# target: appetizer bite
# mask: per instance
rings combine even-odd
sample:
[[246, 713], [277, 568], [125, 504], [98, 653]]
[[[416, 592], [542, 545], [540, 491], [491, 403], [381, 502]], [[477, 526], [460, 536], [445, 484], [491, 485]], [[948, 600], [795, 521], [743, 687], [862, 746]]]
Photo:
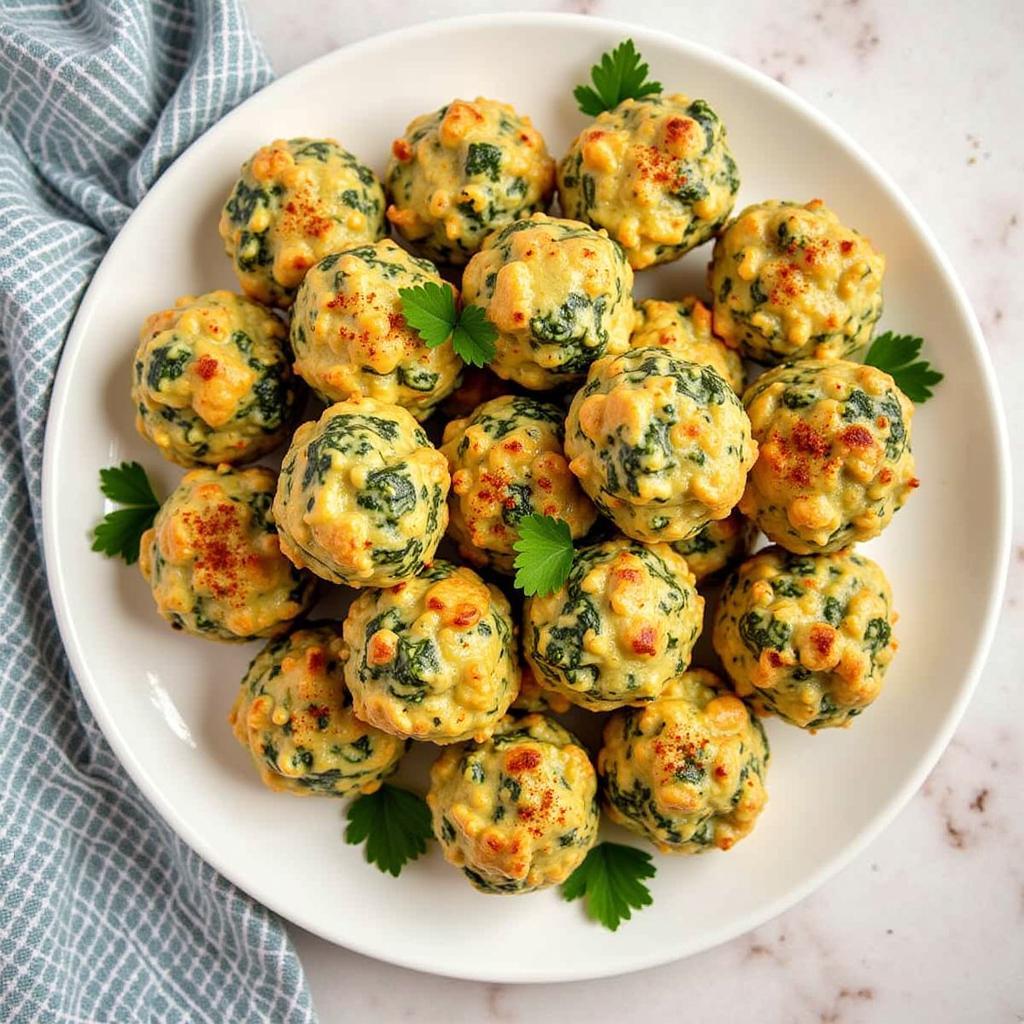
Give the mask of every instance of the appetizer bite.
[[740, 355], [712, 333], [712, 318], [710, 310], [695, 296], [687, 296], [678, 303], [651, 299], [638, 302], [636, 324], [630, 339], [630, 348], [660, 347], [669, 354], [686, 361], [712, 367], [737, 393], [742, 394], [745, 378], [745, 372]]
[[524, 607], [524, 654], [539, 682], [579, 705], [596, 712], [656, 700], [668, 683], [687, 669], [694, 644], [702, 629], [704, 600], [695, 590], [695, 580], [684, 559], [664, 544], [645, 545], [623, 537], [577, 550], [566, 584], [549, 595], [528, 597]]
[[374, 792], [396, 768], [408, 744], [359, 720], [352, 711], [352, 701], [344, 682], [340, 653], [342, 645], [341, 628], [329, 623], [312, 623], [271, 641], [256, 655], [242, 680], [240, 690], [229, 717], [236, 738], [249, 751], [263, 781], [270, 789], [301, 795], [317, 794], [339, 796]]
[[284, 325], [273, 313], [254, 302], [226, 291], [216, 291], [202, 295], [180, 297], [173, 308], [154, 313], [144, 321], [133, 365], [131, 394], [139, 433], [154, 443], [165, 458], [187, 467], [251, 461], [283, 443], [296, 400], [296, 385], [289, 366]]
[[867, 344], [882, 310], [882, 279], [886, 261], [863, 236], [846, 226], [817, 198], [804, 205], [772, 200], [747, 207], [728, 225], [715, 244], [710, 272], [715, 332], [751, 359], [770, 364], [801, 357], [840, 358]]
[[457, 386], [462, 363], [449, 341], [430, 349], [404, 319], [399, 291], [431, 282], [448, 288], [430, 262], [411, 256], [392, 241], [386, 240], [326, 256], [306, 274], [293, 306], [290, 335], [295, 357], [295, 370], [327, 404], [361, 395], [407, 408], [419, 421], [429, 416], [439, 402]]
[[318, 420], [300, 425], [285, 456], [274, 501], [274, 514], [279, 530], [282, 551], [299, 567], [307, 568], [328, 581], [356, 587], [386, 587], [413, 576], [431, 561], [447, 525], [448, 514], [446, 500], [450, 481], [445, 457], [432, 445], [409, 411], [365, 397], [328, 407]]
[[509, 894], [529, 892], [563, 882], [583, 860], [595, 840], [599, 822], [595, 771], [585, 750], [563, 726], [537, 713], [521, 717], [507, 716], [499, 723], [490, 740], [445, 749], [433, 766], [427, 801], [431, 810], [434, 832], [447, 860], [461, 869], [471, 884], [481, 892]]
[[438, 560], [415, 577], [384, 590], [366, 591], [353, 602], [343, 625], [345, 676], [358, 717], [394, 735], [441, 744], [488, 737], [517, 694], [520, 678], [516, 627], [505, 595], [469, 569]]
[[744, 402], [758, 447], [758, 458], [749, 475], [740, 507], [772, 541], [795, 553], [835, 551], [857, 542], [867, 541], [881, 533], [918, 484], [910, 442], [913, 405], [884, 370], [840, 360], [802, 360], [772, 369], [760, 377], [746, 392]]
[[880, 693], [885, 673], [898, 647], [892, 631], [897, 617], [892, 608], [890, 585], [881, 569], [872, 560], [851, 551], [799, 556], [773, 546], [755, 554], [727, 581], [715, 616], [713, 644], [740, 697], [749, 697], [761, 713], [773, 712], [790, 723], [807, 729], [849, 725]]
[[462, 265], [478, 250], [489, 232], [547, 207], [554, 189], [554, 161], [548, 154], [545, 142], [528, 117], [519, 115], [511, 105], [480, 97], [473, 101], [456, 100], [434, 112], [419, 116], [410, 123], [404, 135], [394, 140], [385, 178], [391, 201], [386, 216], [406, 241], [417, 251], [439, 262]]
[[599, 361], [592, 368], [586, 385], [574, 396], [567, 420], [565, 448], [571, 468], [594, 503], [630, 538], [648, 542], [685, 540], [711, 521], [726, 518], [741, 497], [748, 471], [756, 458], [757, 447], [740, 400], [725, 380], [712, 368], [676, 358], [661, 349], [643, 348]]
[[449, 530], [465, 559], [508, 573], [513, 572], [514, 544], [518, 537], [518, 524], [523, 517], [536, 513], [553, 516], [568, 523], [573, 539], [584, 536], [596, 520], [596, 511], [571, 472], [563, 452], [564, 414], [558, 406], [528, 397], [504, 396], [482, 404], [470, 417], [450, 422], [444, 432], [443, 454], [447, 457], [452, 479]]
[[579, 222], [537, 214], [492, 233], [466, 267], [462, 282], [464, 303], [482, 307], [498, 333], [492, 371], [535, 391], [582, 380], [592, 363], [602, 355], [626, 352], [635, 315], [632, 297], [633, 275], [621, 248], [604, 233]]
[[330, 253], [375, 241], [385, 235], [384, 192], [374, 172], [332, 139], [295, 138], [275, 141], [259, 149], [241, 168], [241, 173], [220, 215], [219, 232], [243, 289], [251, 297], [266, 304], [287, 308], [309, 267]]
[[276, 483], [275, 473], [260, 466], [237, 471], [224, 464], [216, 469], [204, 468], [189, 471], [158, 511], [153, 526], [142, 535], [139, 552], [140, 571], [150, 586], [160, 615], [175, 628], [203, 638], [225, 641], [244, 641], [278, 635], [313, 603], [316, 579], [292, 565], [282, 553], [271, 504]]
[[698, 583], [708, 580], [743, 561], [749, 550], [757, 531], [749, 521], [736, 510], [723, 519], [710, 521], [690, 538], [672, 543], [671, 548], [683, 557]]
[[682, 94], [657, 95], [625, 100], [613, 109], [602, 113], [573, 142], [558, 169], [558, 191], [563, 214], [604, 229], [625, 248], [631, 266], [636, 270], [677, 259], [713, 236], [730, 215], [740, 183], [736, 165], [727, 144], [725, 126], [704, 99], [691, 100]]
[[768, 798], [763, 783], [770, 751], [763, 727], [744, 702], [729, 691], [718, 677], [704, 669], [693, 669], [671, 683], [657, 700], [642, 709], [617, 711], [608, 719], [604, 731], [604, 744], [596, 761], [610, 820], [646, 837], [665, 853], [697, 854], [713, 848], [727, 850], [751, 832]]

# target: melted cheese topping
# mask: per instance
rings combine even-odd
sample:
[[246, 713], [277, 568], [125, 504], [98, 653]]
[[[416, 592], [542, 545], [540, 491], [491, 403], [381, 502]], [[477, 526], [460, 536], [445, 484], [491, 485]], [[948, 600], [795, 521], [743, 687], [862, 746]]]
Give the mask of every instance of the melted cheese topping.
[[566, 453], [570, 458], [570, 467], [596, 505], [629, 537], [647, 542], [684, 540], [698, 532], [708, 521], [726, 518], [741, 497], [747, 473], [756, 458], [757, 447], [751, 436], [750, 423], [736, 394], [713, 369], [675, 358], [659, 349], [645, 348], [601, 360], [591, 370], [587, 385], [574, 396], [566, 424]]
[[141, 537], [139, 564], [144, 578], [149, 582], [159, 613], [174, 627], [211, 640], [238, 641], [274, 636], [286, 630], [289, 623], [313, 603], [315, 580], [295, 567], [281, 554], [271, 503], [277, 477], [262, 466], [238, 471], [224, 465], [214, 469], [206, 468], [189, 471], [160, 508], [152, 527]]
[[478, 250], [487, 234], [507, 223], [546, 208], [554, 189], [554, 162], [548, 154], [544, 140], [529, 118], [518, 114], [511, 105], [479, 97], [474, 101], [455, 100], [441, 109], [415, 118], [392, 146], [392, 155], [385, 177], [392, 201], [386, 217], [415, 249], [436, 260], [451, 264], [463, 264]]
[[803, 360], [770, 370], [753, 384], [743, 399], [759, 446], [759, 456], [749, 476], [740, 507], [775, 542], [796, 553], [833, 551], [879, 535], [918, 484], [910, 444], [913, 406], [887, 373], [869, 366], [842, 361]]
[[410, 414], [402, 408], [366, 398], [331, 405], [318, 420], [300, 425], [284, 458], [274, 504], [282, 551], [298, 566], [308, 568], [326, 580], [355, 587], [385, 587], [412, 576], [430, 562], [447, 526], [447, 497], [450, 481], [446, 462]]
[[385, 590], [372, 590], [361, 594], [351, 606], [344, 624], [345, 677], [359, 718], [394, 735], [445, 744], [472, 738], [486, 739], [517, 694], [520, 676], [515, 627], [507, 600], [498, 589], [480, 579], [472, 570], [438, 560], [416, 577]]
[[712, 318], [710, 310], [694, 296], [688, 296], [678, 303], [649, 299], [637, 304], [637, 323], [630, 340], [630, 348], [656, 347], [684, 360], [712, 367], [738, 394], [743, 392], [745, 373], [740, 355], [712, 333]]
[[665, 685], [685, 670], [702, 627], [704, 600], [696, 593], [695, 580], [685, 561], [665, 544], [644, 545], [622, 537], [578, 550], [565, 585], [550, 595], [529, 597], [524, 606], [524, 653], [537, 679], [578, 705], [599, 711], [657, 699]]
[[270, 311], [249, 300], [225, 291], [217, 291], [198, 296], [182, 296], [173, 307], [150, 315], [143, 324], [133, 366], [131, 394], [139, 433], [153, 442], [167, 459], [185, 466], [246, 462], [276, 448], [285, 438], [297, 394], [286, 354], [284, 325]]
[[385, 233], [383, 188], [374, 173], [333, 139], [279, 139], [259, 149], [245, 164], [220, 216], [219, 231], [244, 292], [258, 301], [282, 307], [290, 306], [307, 270], [326, 255], [380, 239]]
[[767, 800], [763, 781], [769, 755], [768, 744], [761, 725], [739, 698], [730, 693], [713, 673], [698, 668], [685, 674], [659, 699], [640, 710], [618, 711], [607, 720], [597, 765], [603, 780], [607, 811], [611, 820], [650, 839], [662, 852], [694, 854], [713, 848], [727, 850], [751, 832]]
[[674, 542], [671, 546], [673, 550], [684, 557], [690, 570], [698, 582], [708, 579], [743, 560], [751, 546], [756, 530], [744, 516], [735, 511], [724, 519], [710, 521], [693, 536], [685, 540]]
[[714, 646], [741, 696], [751, 696], [758, 711], [776, 713], [791, 723], [811, 730], [831, 726], [846, 726], [880, 695], [884, 674], [898, 647], [891, 629], [897, 618], [891, 607], [891, 589], [881, 569], [870, 559], [852, 552], [796, 556], [773, 546], [754, 555], [726, 582], [716, 614], [713, 637]]
[[523, 397], [507, 396], [484, 403], [469, 418], [448, 423], [441, 450], [447, 458], [452, 477], [450, 500], [450, 532], [459, 544], [460, 554], [469, 560], [512, 574], [519, 520], [534, 513], [559, 517], [569, 525], [573, 538], [583, 537], [595, 521], [596, 511], [570, 471], [562, 450], [564, 414], [557, 406]]
[[749, 358], [772, 364], [797, 357], [840, 358], [867, 344], [882, 310], [882, 279], [886, 261], [863, 236], [845, 226], [819, 199], [803, 205], [772, 200], [746, 208], [730, 223], [715, 244], [710, 274], [715, 330], [730, 346], [741, 348]]
[[339, 627], [323, 622], [271, 641], [255, 658], [244, 677], [229, 719], [237, 739], [249, 750], [263, 782], [271, 789], [301, 795], [321, 794], [339, 796], [374, 792], [397, 767], [407, 744], [357, 719], [343, 679], [340, 655], [342, 640]]
[[729, 217], [740, 182], [722, 122], [705, 102], [677, 94], [625, 100], [612, 110], [603, 112], [573, 141], [557, 172], [561, 208], [567, 216], [604, 228], [624, 247], [635, 270], [676, 259], [713, 236]]
[[561, 883], [578, 867], [595, 841], [599, 822], [595, 771], [586, 752], [569, 732], [552, 720], [538, 714], [504, 718], [487, 742], [445, 749], [433, 766], [427, 801], [432, 813], [434, 832], [448, 861], [461, 869], [473, 886], [484, 893], [524, 893]]
[[626, 351], [635, 316], [632, 296], [633, 275], [621, 248], [606, 235], [578, 222], [535, 214], [527, 220], [516, 222], [489, 236], [467, 266], [462, 281], [464, 303], [481, 307], [497, 330], [496, 355], [490, 366], [497, 375], [532, 389], [546, 389], [581, 379], [591, 364], [602, 355]]
[[404, 320], [399, 290], [431, 283], [444, 284], [432, 263], [409, 255], [389, 239], [328, 256], [307, 273], [296, 299], [291, 320], [291, 342], [296, 356], [295, 371], [328, 403], [362, 395], [407, 408], [419, 420], [425, 419], [458, 382], [462, 362], [454, 352], [450, 340], [430, 349]]

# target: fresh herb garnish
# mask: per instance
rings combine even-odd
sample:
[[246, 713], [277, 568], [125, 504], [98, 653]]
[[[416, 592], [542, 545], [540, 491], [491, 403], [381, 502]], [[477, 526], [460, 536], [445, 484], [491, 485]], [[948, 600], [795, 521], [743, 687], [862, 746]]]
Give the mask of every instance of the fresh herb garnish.
[[605, 841], [598, 844], [589, 851], [585, 859], [561, 886], [563, 898], [569, 902], [584, 896], [587, 915], [612, 931], [616, 931], [622, 921], [631, 919], [632, 909], [639, 910], [652, 904], [653, 898], [643, 879], [653, 878], [657, 872], [650, 854], [634, 847]]
[[626, 39], [613, 50], [602, 55], [600, 62], [591, 68], [591, 78], [594, 87], [582, 85], [576, 87], [573, 93], [579, 108], [585, 115], [594, 116], [611, 109], [627, 98], [638, 99], [648, 95], [661, 93], [663, 87], [659, 81], [647, 81], [648, 66], [636, 50], [632, 39]]
[[884, 370], [890, 374], [901, 391], [915, 404], [922, 404], [933, 396], [933, 387], [943, 380], [944, 375], [935, 369], [925, 360], [916, 361], [923, 345], [923, 338], [907, 335], [895, 335], [890, 330], [874, 339], [864, 358], [865, 364]]
[[512, 546], [517, 553], [514, 563], [516, 574], [513, 584], [528, 596], [545, 596], [560, 588], [565, 582], [572, 567], [574, 552], [570, 527], [565, 521], [547, 515], [531, 514], [518, 521], [519, 536]]
[[360, 796], [349, 805], [347, 812], [348, 823], [345, 832], [345, 841], [353, 846], [365, 842], [366, 859], [377, 866], [379, 870], [397, 877], [406, 863], [417, 858], [425, 852], [427, 839], [432, 838], [430, 811], [424, 799], [416, 794], [397, 786], [385, 783], [375, 793]]
[[454, 351], [466, 362], [482, 368], [494, 358], [497, 331], [480, 307], [471, 305], [458, 310], [453, 290], [445, 284], [428, 282], [423, 285], [399, 290], [404, 318], [429, 348], [435, 348], [451, 338]]
[[125, 507], [107, 513], [94, 530], [92, 549], [109, 557], [120, 556], [129, 566], [138, 560], [141, 535], [152, 525], [160, 504], [142, 466], [138, 462], [124, 463], [117, 467], [100, 469], [100, 490], [107, 498]]

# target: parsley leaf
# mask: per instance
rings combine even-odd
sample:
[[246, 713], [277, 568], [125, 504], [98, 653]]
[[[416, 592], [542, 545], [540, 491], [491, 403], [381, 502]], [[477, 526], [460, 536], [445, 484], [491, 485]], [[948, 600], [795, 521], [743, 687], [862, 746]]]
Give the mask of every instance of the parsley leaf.
[[587, 915], [612, 931], [616, 931], [622, 921], [631, 919], [631, 909], [640, 910], [654, 902], [649, 890], [642, 880], [654, 877], [657, 872], [650, 854], [634, 847], [605, 841], [598, 844], [590, 850], [582, 863], [562, 885], [562, 897], [569, 902], [584, 896]]
[[595, 88], [582, 85], [576, 87], [573, 93], [579, 108], [585, 115], [594, 116], [611, 109], [627, 98], [638, 99], [651, 94], [662, 93], [661, 82], [646, 80], [649, 68], [635, 48], [632, 39], [626, 39], [613, 50], [602, 55], [600, 62], [591, 68], [591, 79]]
[[565, 521], [547, 515], [531, 514], [522, 518], [518, 524], [519, 537], [512, 545], [517, 554], [513, 564], [517, 572], [513, 584], [528, 596], [546, 595], [560, 588], [565, 582], [572, 567], [574, 552], [570, 527]]
[[944, 375], [924, 360], [915, 361], [920, 353], [923, 345], [923, 338], [907, 335], [895, 335], [889, 330], [875, 338], [864, 358], [865, 364], [884, 370], [890, 374], [899, 388], [915, 403], [922, 404], [933, 396], [933, 387], [943, 380]]
[[141, 535], [152, 525], [160, 504], [142, 466], [135, 461], [100, 470], [100, 490], [106, 497], [126, 507], [107, 513], [95, 529], [91, 550], [102, 553], [109, 557], [121, 557], [129, 566], [138, 560]]
[[404, 318], [429, 348], [438, 347], [451, 337], [454, 352], [466, 362], [479, 367], [484, 366], [494, 358], [497, 331], [480, 307], [471, 306], [458, 310], [454, 293], [446, 284], [428, 282], [422, 286], [398, 289]]
[[426, 801], [416, 794], [394, 785], [385, 783], [375, 793], [360, 796], [349, 805], [347, 812], [348, 823], [345, 832], [345, 842], [354, 845], [366, 842], [366, 859], [377, 866], [381, 871], [397, 877], [406, 863], [417, 858], [426, 851], [426, 841], [432, 837], [430, 814]]

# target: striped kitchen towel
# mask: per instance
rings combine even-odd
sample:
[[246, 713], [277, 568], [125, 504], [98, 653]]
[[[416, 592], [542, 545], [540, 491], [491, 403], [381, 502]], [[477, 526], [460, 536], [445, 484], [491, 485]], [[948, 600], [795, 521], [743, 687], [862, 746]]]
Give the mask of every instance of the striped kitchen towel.
[[70, 675], [51, 609], [41, 555], [40, 490], [43, 436], [51, 386], [64, 339], [84, 289], [108, 245], [152, 183], [184, 147], [272, 76], [265, 57], [250, 33], [239, 0], [4, 0], [0, 8], [0, 499], [0, 1020], [7, 1022], [93, 1021], [286, 1022], [314, 1019], [302, 971], [281, 922], [215, 873], [160, 820], [119, 766]]

